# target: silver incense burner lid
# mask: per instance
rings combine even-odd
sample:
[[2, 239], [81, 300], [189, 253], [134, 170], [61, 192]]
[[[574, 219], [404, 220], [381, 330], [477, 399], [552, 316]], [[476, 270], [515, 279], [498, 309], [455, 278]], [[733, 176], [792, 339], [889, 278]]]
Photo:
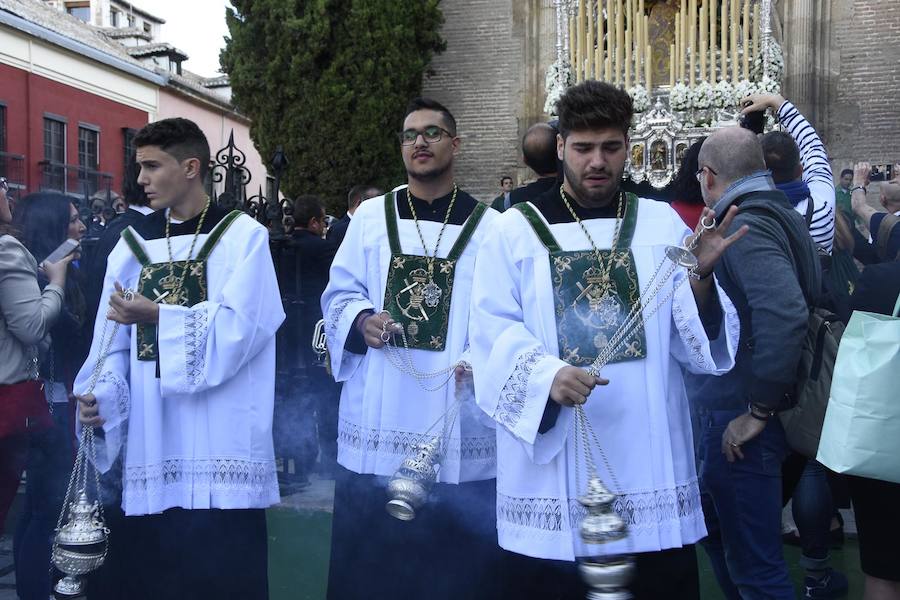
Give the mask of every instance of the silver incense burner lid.
[[85, 492], [81, 490], [75, 501], [71, 503], [69, 510], [69, 519], [56, 535], [56, 541], [59, 545], [68, 546], [83, 546], [104, 543], [107, 536], [104, 524], [100, 521], [97, 503], [90, 503]]
[[596, 507], [611, 506], [617, 496], [609, 491], [598, 477], [591, 477], [588, 482], [588, 489], [585, 495], [578, 499], [579, 503], [586, 507], [589, 511]]
[[597, 477], [592, 477], [588, 483], [588, 492], [578, 500], [587, 510], [586, 516], [582, 519], [580, 527], [580, 535], [585, 544], [600, 544], [623, 539], [627, 536], [627, 526], [623, 519], [617, 514], [613, 507], [616, 496], [609, 491]]

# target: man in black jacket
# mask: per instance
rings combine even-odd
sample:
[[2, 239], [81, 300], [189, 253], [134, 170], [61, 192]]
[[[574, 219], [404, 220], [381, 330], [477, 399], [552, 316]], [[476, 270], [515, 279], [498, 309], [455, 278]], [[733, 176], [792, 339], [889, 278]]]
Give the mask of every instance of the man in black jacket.
[[367, 199], [383, 195], [383, 192], [376, 187], [365, 185], [357, 185], [352, 188], [348, 194], [348, 209], [346, 215], [340, 219], [329, 228], [327, 234], [327, 239], [335, 244], [335, 246], [340, 246], [345, 236], [353, 215], [361, 203]]
[[514, 189], [510, 194], [510, 205], [535, 199], [561, 183], [558, 177], [557, 138], [558, 132], [555, 127], [547, 123], [542, 122], [530, 126], [522, 140], [522, 151], [525, 164], [537, 175], [538, 179], [524, 186]]
[[784, 194], [777, 190], [766, 168], [761, 145], [750, 131], [735, 127], [717, 131], [705, 141], [698, 160], [698, 174], [705, 203], [721, 218], [733, 204], [741, 209], [731, 228], [750, 227], [744, 238], [726, 251], [714, 270], [719, 283], [736, 306], [741, 322], [740, 344], [733, 371], [721, 377], [690, 376], [687, 381], [691, 398], [698, 403], [701, 416], [701, 480], [709, 501], [704, 510], [710, 535], [705, 544], [720, 584], [727, 598], [794, 599], [794, 592], [782, 554], [780, 530], [781, 506], [781, 462], [788, 451], [784, 431], [775, 414], [788, 407], [786, 396], [794, 385], [809, 313], [807, 297], [819, 289], [820, 272], [816, 251], [802, 219]]
[[[307, 480], [307, 472], [314, 462], [318, 446], [321, 474], [328, 475], [336, 462], [337, 416], [340, 389], [320, 364], [311, 344], [315, 325], [322, 317], [320, 298], [328, 282], [330, 268], [339, 244], [323, 238], [325, 231], [325, 211], [318, 197], [308, 195], [297, 197], [292, 208], [295, 222], [285, 259], [280, 264], [280, 282], [285, 303], [286, 320], [284, 327], [289, 340], [284, 350], [294, 375], [294, 381], [276, 401], [275, 437], [279, 456], [294, 459], [294, 477], [289, 477], [287, 467], [282, 478], [303, 486]], [[312, 432], [316, 429], [318, 442]]]

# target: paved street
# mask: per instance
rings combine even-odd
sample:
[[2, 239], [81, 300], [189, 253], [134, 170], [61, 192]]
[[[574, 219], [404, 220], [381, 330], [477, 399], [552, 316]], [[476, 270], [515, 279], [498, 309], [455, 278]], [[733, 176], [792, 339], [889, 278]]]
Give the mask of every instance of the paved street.
[[[297, 491], [288, 487], [282, 488], [283, 502], [268, 511], [270, 594], [271, 600], [323, 600], [326, 588], [329, 560], [331, 515], [334, 481], [313, 479], [309, 487]], [[833, 567], [846, 573], [850, 579], [851, 586], [848, 598], [862, 598], [862, 577], [859, 570], [858, 547], [855, 539], [855, 525], [850, 511], [844, 511], [846, 530], [851, 536], [843, 548], [833, 553]], [[12, 542], [10, 534], [0, 537], [0, 600], [16, 600], [14, 576], [11, 571], [12, 557]], [[720, 597], [711, 569], [703, 551], [698, 552], [703, 599], [714, 600]], [[800, 549], [785, 545], [785, 552], [795, 584], [802, 582], [802, 572], [797, 566]], [[20, 493], [14, 513], [21, 504], [22, 497]]]

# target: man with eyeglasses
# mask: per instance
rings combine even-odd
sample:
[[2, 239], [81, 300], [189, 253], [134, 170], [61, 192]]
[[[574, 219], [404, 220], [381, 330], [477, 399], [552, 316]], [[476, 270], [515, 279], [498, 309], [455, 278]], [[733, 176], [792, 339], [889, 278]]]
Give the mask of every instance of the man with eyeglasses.
[[[778, 190], [767, 168], [761, 144], [751, 131], [733, 126], [713, 133], [704, 143], [699, 154], [697, 175], [706, 206], [714, 209], [717, 216], [739, 209], [728, 231], [749, 228], [742, 241], [726, 250], [714, 273], [737, 310], [741, 322], [740, 341], [733, 370], [719, 378], [690, 374], [685, 378], [690, 397], [699, 404], [701, 420], [700, 449], [701, 479], [705, 493], [704, 511], [710, 535], [704, 543], [725, 598], [792, 599], [796, 597], [783, 556], [781, 534], [781, 467], [788, 450], [785, 434], [776, 413], [789, 407], [787, 395], [794, 385], [809, 313], [806, 298], [813, 299], [820, 288], [820, 272], [816, 249], [803, 219], [783, 192]], [[828, 597], [808, 594], [804, 597]]]
[[[495, 434], [489, 422], [482, 422], [474, 401], [467, 356], [470, 297], [475, 255], [496, 212], [458, 188], [453, 167], [461, 145], [454, 117], [445, 107], [433, 100], [417, 97], [408, 106], [398, 140], [409, 183], [380, 198], [369, 199], [357, 209], [333, 263], [322, 303], [331, 369], [336, 380], [344, 382], [340, 400], [338, 430], [338, 472], [336, 477], [328, 599], [341, 600], [384, 598], [494, 599], [497, 554], [494, 511], [495, 495]], [[394, 498], [388, 513], [388, 478], [444, 430], [447, 434], [436, 457], [437, 476], [427, 501], [419, 507]]]

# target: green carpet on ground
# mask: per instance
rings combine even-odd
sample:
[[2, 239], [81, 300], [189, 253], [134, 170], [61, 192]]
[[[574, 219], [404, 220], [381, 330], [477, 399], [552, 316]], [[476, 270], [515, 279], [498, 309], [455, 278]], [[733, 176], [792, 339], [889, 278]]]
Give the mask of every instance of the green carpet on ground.
[[[331, 532], [331, 514], [326, 512], [299, 511], [285, 508], [276, 508], [267, 511], [269, 543], [269, 575], [271, 600], [324, 600], [327, 586]], [[863, 577], [859, 567], [858, 548], [856, 540], [848, 540], [842, 550], [832, 551], [832, 566], [848, 575], [850, 586], [849, 599], [862, 598]], [[722, 598], [705, 552], [698, 547], [698, 556], [703, 600], [718, 600]], [[797, 564], [800, 554], [799, 548], [785, 546], [785, 553], [799, 597], [801, 597], [803, 574]]]

